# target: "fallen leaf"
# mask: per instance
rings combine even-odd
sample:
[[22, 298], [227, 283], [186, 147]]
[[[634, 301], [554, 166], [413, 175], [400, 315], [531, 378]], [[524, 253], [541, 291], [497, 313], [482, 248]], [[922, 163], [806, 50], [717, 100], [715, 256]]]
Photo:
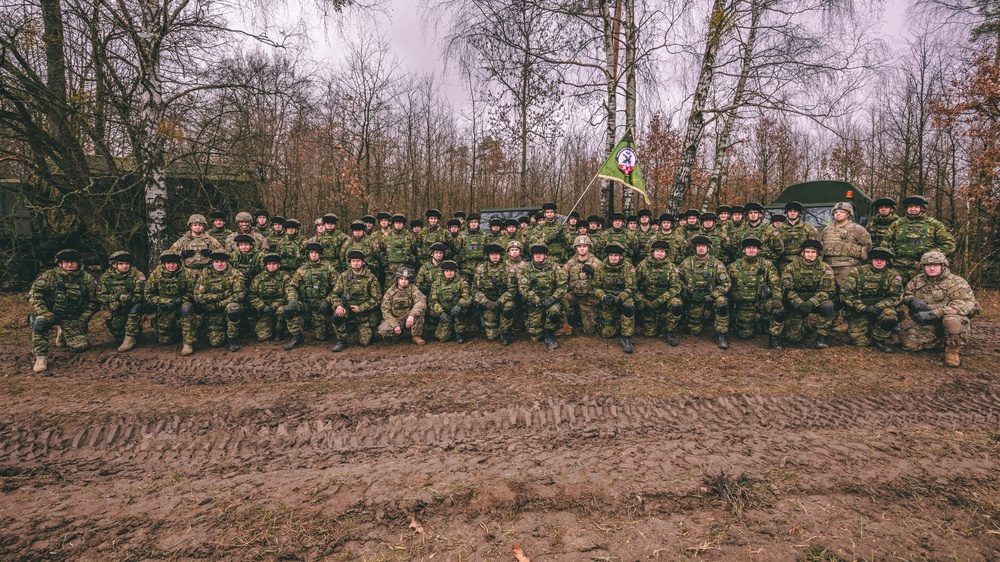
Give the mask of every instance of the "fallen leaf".
[[522, 549], [519, 544], [515, 544], [513, 548], [513, 553], [517, 561], [518, 562], [531, 562], [529, 558], [525, 555]]
[[416, 533], [420, 534], [424, 534], [424, 529], [421, 524], [418, 523], [414, 516], [409, 524], [409, 528], [414, 529]]

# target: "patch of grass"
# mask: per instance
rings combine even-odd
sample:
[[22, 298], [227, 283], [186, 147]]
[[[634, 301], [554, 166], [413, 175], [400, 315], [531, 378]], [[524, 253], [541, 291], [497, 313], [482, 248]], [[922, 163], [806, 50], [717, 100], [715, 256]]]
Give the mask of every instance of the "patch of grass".
[[804, 562], [847, 562], [848, 559], [842, 557], [826, 548], [818, 546], [809, 548], [805, 550], [802, 560]]
[[761, 480], [749, 476], [744, 473], [735, 478], [721, 471], [716, 475], [706, 475], [702, 484], [707, 488], [707, 496], [716, 498], [722, 501], [735, 516], [740, 517], [747, 510], [763, 504], [760, 492], [763, 484]]

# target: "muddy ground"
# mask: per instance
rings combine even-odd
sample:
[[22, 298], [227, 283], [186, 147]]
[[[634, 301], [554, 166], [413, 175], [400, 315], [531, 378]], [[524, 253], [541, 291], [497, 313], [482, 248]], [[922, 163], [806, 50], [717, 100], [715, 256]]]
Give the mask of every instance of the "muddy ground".
[[1000, 551], [1000, 298], [988, 293], [962, 368], [943, 368], [939, 353], [885, 355], [844, 345], [819, 352], [803, 347], [769, 352], [762, 338], [721, 352], [706, 338], [682, 337], [680, 348], [637, 337], [635, 355], [624, 356], [615, 342], [592, 337], [564, 338], [557, 352], [522, 340], [506, 348], [479, 340], [457, 344], [384, 344], [332, 354], [324, 343], [284, 352], [280, 343], [250, 344], [237, 353], [202, 348], [188, 359], [148, 341], [131, 353], [116, 354], [99, 318], [94, 321], [96, 349], [79, 356], [54, 348], [47, 376], [33, 375], [22, 300], [0, 297], [0, 559], [97, 560], [182, 559], [271, 560], [515, 560], [515, 544], [532, 560], [996, 560]]

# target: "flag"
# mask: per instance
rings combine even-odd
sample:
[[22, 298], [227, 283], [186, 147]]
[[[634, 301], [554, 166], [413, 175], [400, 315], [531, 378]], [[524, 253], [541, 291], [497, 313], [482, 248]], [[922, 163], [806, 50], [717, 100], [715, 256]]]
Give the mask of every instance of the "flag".
[[642, 194], [647, 204], [649, 203], [648, 196], [639, 166], [638, 155], [635, 149], [633, 132], [630, 127], [614, 148], [598, 173], [598, 177], [618, 182]]

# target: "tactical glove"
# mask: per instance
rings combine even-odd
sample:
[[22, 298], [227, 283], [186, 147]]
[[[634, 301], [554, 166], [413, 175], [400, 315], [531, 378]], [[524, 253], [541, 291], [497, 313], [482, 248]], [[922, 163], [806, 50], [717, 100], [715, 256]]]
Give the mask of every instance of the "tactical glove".
[[543, 308], [548, 308], [554, 306], [557, 302], [557, 298], [556, 300], [552, 295], [541, 300], [539, 304]]
[[923, 324], [933, 322], [939, 319], [938, 315], [932, 311], [927, 310], [918, 312], [913, 317], [916, 322]]
[[904, 302], [913, 312], [919, 312], [928, 311], [929, 309], [927, 304], [924, 300], [917, 297], [911, 297]]
[[615, 296], [611, 294], [606, 294], [603, 300], [606, 305], [612, 305], [616, 304], [616, 296]]
[[711, 306], [715, 303], [715, 298], [710, 295], [704, 297], [702, 301], [705, 306]]
[[461, 306], [456, 304], [451, 310], [450, 313], [451, 316], [456, 317], [462, 314], [463, 310]]
[[812, 304], [805, 300], [804, 302], [797, 306], [797, 310], [805, 314], [811, 313], [813, 307]]
[[186, 249], [181, 251], [181, 257], [185, 259], [187, 259], [191, 258], [195, 256], [195, 251], [191, 249]]
[[592, 277], [595, 273], [595, 270], [592, 265], [588, 264], [584, 264], [581, 269], [588, 277]]
[[275, 308], [271, 306], [267, 305], [261, 309], [261, 313], [267, 316], [272, 316], [275, 312]]
[[183, 303], [183, 299], [179, 297], [175, 297], [169, 301], [170, 305], [174, 308], [179, 308]]
[[206, 248], [207, 249], [202, 249], [198, 252], [202, 257], [206, 257], [207, 258], [211, 256], [212, 252], [211, 250]]
[[447, 324], [451, 319], [447, 313], [441, 313], [439, 317], [440, 322], [444, 324]]
[[692, 293], [689, 288], [685, 286], [686, 287], [682, 287], [680, 294], [682, 301], [689, 302], [693, 297]]
[[872, 317], [876, 317], [879, 313], [878, 309], [871, 305], [867, 305], [863, 308], [862, 312], [867, 315]]
[[497, 302], [493, 301], [487, 301], [484, 305], [485, 308], [490, 311], [496, 311], [499, 309], [499, 305]]

